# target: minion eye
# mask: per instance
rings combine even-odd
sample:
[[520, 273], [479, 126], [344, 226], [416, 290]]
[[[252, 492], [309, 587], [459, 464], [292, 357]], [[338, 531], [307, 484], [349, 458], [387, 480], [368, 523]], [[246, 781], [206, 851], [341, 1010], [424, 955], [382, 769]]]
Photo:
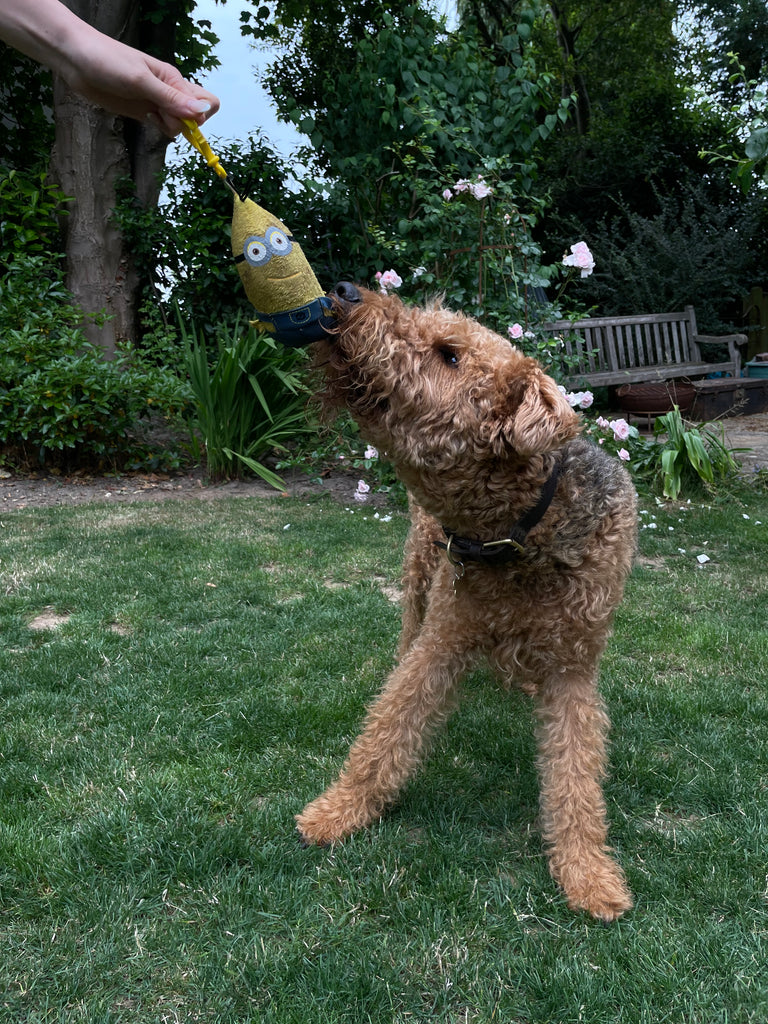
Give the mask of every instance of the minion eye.
[[272, 255], [272, 253], [263, 238], [256, 236], [252, 236], [245, 240], [243, 251], [246, 261], [251, 265], [256, 266], [260, 266], [268, 262]]
[[292, 249], [292, 242], [285, 232], [275, 226], [267, 230], [266, 235], [266, 241], [268, 246], [274, 255], [284, 256], [289, 254]]

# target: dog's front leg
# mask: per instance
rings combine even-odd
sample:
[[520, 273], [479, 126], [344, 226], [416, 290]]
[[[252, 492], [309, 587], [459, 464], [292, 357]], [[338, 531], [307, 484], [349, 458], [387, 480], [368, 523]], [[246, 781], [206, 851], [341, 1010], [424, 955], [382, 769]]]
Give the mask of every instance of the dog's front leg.
[[456, 686], [468, 663], [467, 645], [457, 633], [448, 640], [428, 615], [421, 632], [388, 679], [380, 696], [370, 708], [363, 731], [353, 745], [340, 777], [319, 797], [308, 805], [296, 818], [303, 840], [323, 845], [341, 839], [374, 821], [397, 796], [402, 787], [418, 766], [430, 735], [448, 716]]
[[411, 525], [406, 542], [403, 570], [402, 625], [398, 656], [401, 660], [420, 633], [429, 602], [429, 594], [435, 578], [440, 575], [441, 566], [445, 572], [444, 557], [435, 542], [443, 539], [443, 532], [438, 523], [422, 509], [413, 499], [409, 498]]
[[565, 892], [571, 909], [584, 909], [597, 918], [608, 921], [615, 919], [632, 906], [632, 898], [620, 868], [608, 854], [606, 811], [601, 785], [605, 764], [605, 746], [609, 722], [594, 682], [565, 674], [544, 683], [537, 693], [536, 704], [541, 784], [541, 802], [544, 838], [549, 847], [549, 863], [551, 874]]

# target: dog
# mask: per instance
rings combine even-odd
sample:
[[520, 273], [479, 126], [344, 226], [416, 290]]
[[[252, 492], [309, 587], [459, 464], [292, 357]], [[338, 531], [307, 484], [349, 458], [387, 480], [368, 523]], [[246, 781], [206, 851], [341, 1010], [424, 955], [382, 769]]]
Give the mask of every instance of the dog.
[[397, 298], [342, 283], [335, 287], [337, 332], [313, 347], [324, 379], [320, 397], [327, 409], [346, 408], [358, 423], [362, 436], [390, 460], [408, 492], [411, 522], [405, 550], [402, 628], [397, 664], [373, 705], [338, 779], [295, 818], [304, 844], [330, 844], [378, 820], [419, 766], [431, 735], [448, 718], [461, 677], [482, 657], [506, 685], [516, 685], [532, 697], [535, 709], [542, 829], [550, 871], [573, 910], [583, 910], [603, 921], [615, 920], [633, 905], [625, 878], [607, 847], [606, 809], [601, 784], [605, 771], [608, 718], [597, 689], [598, 668], [634, 557], [637, 531], [636, 495], [629, 476], [619, 462], [580, 436], [580, 420], [553, 379], [508, 341], [464, 315], [441, 308], [409, 308]]

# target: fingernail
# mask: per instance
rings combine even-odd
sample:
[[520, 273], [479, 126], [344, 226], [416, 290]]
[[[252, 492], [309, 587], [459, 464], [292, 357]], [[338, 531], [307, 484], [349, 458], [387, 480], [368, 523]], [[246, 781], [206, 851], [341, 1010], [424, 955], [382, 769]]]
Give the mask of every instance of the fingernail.
[[200, 101], [195, 101], [190, 104], [190, 109], [192, 113], [200, 114], [209, 112], [211, 109], [211, 105], [207, 101], [199, 100]]

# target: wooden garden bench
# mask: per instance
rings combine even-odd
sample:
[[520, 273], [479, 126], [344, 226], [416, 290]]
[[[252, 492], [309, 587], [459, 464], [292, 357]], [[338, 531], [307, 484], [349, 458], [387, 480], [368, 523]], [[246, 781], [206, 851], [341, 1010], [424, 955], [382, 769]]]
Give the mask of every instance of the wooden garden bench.
[[[595, 387], [702, 377], [714, 373], [740, 376], [742, 362], [739, 347], [747, 343], [746, 334], [733, 334], [718, 336], [700, 335], [697, 330], [694, 307], [686, 306], [683, 312], [634, 316], [588, 318], [577, 321], [560, 321], [541, 324], [538, 329], [551, 337], [562, 336], [568, 384], [572, 386], [588, 385]], [[702, 351], [702, 346], [727, 345], [728, 359], [723, 362], [708, 362]]]

